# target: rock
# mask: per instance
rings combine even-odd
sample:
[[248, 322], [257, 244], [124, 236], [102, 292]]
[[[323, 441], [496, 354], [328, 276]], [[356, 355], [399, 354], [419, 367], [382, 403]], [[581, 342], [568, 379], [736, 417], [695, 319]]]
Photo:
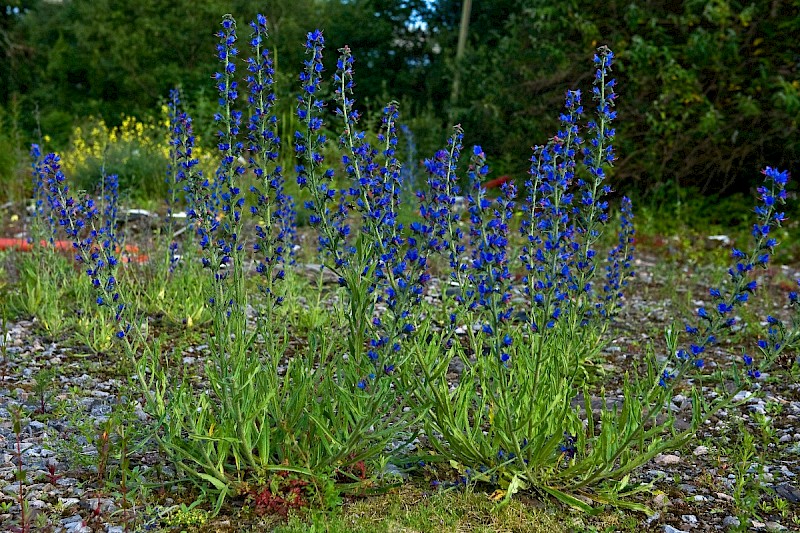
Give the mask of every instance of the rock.
[[740, 521], [737, 517], [728, 515], [722, 520], [723, 527], [730, 529], [734, 528], [738, 528], [740, 525]]
[[706, 237], [708, 242], [706, 247], [714, 247], [718, 246], [723, 247], [727, 247], [731, 244], [731, 239], [729, 236], [722, 234], [712, 235]]
[[17, 497], [19, 493], [20, 485], [17, 481], [6, 485], [2, 488], [2, 492], [6, 494], [15, 498]]
[[137, 418], [141, 421], [145, 421], [149, 418], [147, 414], [139, 404], [137, 403], [134, 409], [134, 413]]
[[661, 493], [656, 495], [653, 499], [653, 505], [656, 507], [665, 507], [670, 504], [670, 500], [666, 494]]
[[392, 463], [387, 463], [382, 474], [384, 477], [406, 479], [408, 478], [408, 473], [401, 470], [395, 465]]
[[655, 457], [655, 463], [661, 465], [670, 465], [677, 464], [681, 462], [681, 460], [679, 456], [672, 454], [663, 455], [665, 454], [660, 454]]
[[34, 509], [44, 509], [47, 504], [43, 501], [39, 499], [35, 498], [34, 498], [30, 500], [29, 505]]
[[709, 451], [708, 447], [704, 446], [701, 445], [696, 447], [693, 452], [693, 455], [698, 456], [700, 456], [707, 455]]
[[82, 517], [79, 515], [74, 515], [61, 521], [61, 523], [65, 532], [70, 533], [91, 533], [91, 528], [85, 525], [84, 525]]
[[662, 478], [666, 477], [666, 472], [659, 470], [655, 469], [651, 469], [644, 473], [644, 477], [649, 481], [651, 481], [658, 478]]
[[96, 417], [106, 417], [110, 415], [112, 411], [112, 406], [104, 403], [94, 403], [91, 408], [90, 411], [91, 416]]
[[670, 525], [665, 525], [664, 528], [664, 533], [688, 533], [688, 532], [676, 528]]
[[783, 483], [776, 486], [774, 490], [777, 496], [787, 501], [787, 502], [795, 504], [800, 503], [800, 489], [799, 489], [788, 483]]
[[699, 521], [695, 515], [682, 515], [681, 518], [682, 521], [689, 524], [695, 524]]
[[450, 363], [448, 368], [448, 372], [451, 373], [459, 374], [463, 373], [465, 366], [462, 360], [458, 356], [454, 356]]
[[654, 522], [658, 520], [661, 516], [661, 512], [656, 512], [652, 515], [647, 517], [645, 522], [649, 525]]
[[777, 522], [769, 521], [765, 523], [765, 526], [768, 531], [784, 531], [788, 528], [779, 523]]
[[99, 509], [101, 515], [110, 515], [116, 510], [116, 506], [111, 498], [90, 498], [80, 503], [81, 507], [90, 512], [94, 512]]
[[734, 402], [740, 402], [745, 400], [754, 394], [752, 392], [743, 390], [736, 394], [733, 399]]

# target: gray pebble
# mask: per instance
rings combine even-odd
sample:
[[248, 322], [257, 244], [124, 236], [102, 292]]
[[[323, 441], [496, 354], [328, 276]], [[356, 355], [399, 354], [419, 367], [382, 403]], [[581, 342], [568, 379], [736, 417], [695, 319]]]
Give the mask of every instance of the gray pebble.
[[90, 412], [91, 416], [96, 417], [106, 417], [110, 415], [112, 411], [112, 407], [110, 405], [103, 403], [96, 403], [91, 406]]
[[727, 528], [732, 528], [741, 526], [740, 525], [740, 521], [737, 517], [728, 515], [724, 518], [722, 522], [723, 526]]
[[679, 463], [681, 460], [679, 456], [672, 454], [668, 454], [664, 455], [660, 455], [655, 458], [655, 463], [661, 465], [670, 465]]
[[647, 516], [646, 522], [648, 525], [656, 521], [660, 518], [661, 514], [660, 512], [655, 512], [654, 514], [648, 517]]
[[707, 455], [709, 451], [708, 447], [706, 446], [702, 446], [702, 445], [696, 447], [693, 452], [693, 455], [698, 456]]

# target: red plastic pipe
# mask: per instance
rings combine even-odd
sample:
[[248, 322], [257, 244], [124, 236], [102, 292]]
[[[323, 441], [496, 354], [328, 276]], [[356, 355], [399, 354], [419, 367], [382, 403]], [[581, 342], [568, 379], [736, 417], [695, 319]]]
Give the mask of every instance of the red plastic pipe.
[[[32, 250], [33, 244], [26, 239], [10, 238], [0, 238], [0, 251], [12, 249], [18, 251], [28, 252]], [[132, 254], [122, 258], [122, 262], [131, 262], [142, 263], [148, 260], [147, 255], [140, 255], [138, 246], [132, 245], [124, 245], [124, 251], [128, 254]], [[75, 249], [71, 241], [55, 241], [53, 245], [56, 250], [66, 252], [73, 252]], [[41, 241], [39, 245], [43, 247], [47, 246], [46, 241]], [[118, 248], [117, 252], [121, 251], [121, 248]]]

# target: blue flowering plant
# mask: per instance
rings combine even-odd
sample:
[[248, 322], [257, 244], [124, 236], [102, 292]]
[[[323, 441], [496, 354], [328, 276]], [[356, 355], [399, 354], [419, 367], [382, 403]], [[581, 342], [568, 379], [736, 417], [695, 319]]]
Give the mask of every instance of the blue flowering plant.
[[[461, 215], [456, 208], [459, 191], [458, 161], [461, 151], [461, 130], [457, 127], [446, 148], [427, 161], [429, 189], [420, 195], [423, 223], [412, 227], [427, 236], [426, 245], [449, 263], [451, 290], [443, 291], [444, 306], [449, 308], [436, 341], [419, 350], [421, 398], [432, 398], [432, 417], [426, 417], [426, 434], [443, 436], [431, 439], [439, 452], [468, 467], [475, 477], [506, 486], [509, 496], [525, 485], [550, 489], [543, 481], [563, 445], [564, 435], [575, 435], [582, 426], [571, 403], [580, 390], [585, 362], [599, 351], [605, 322], [593, 318], [597, 300], [594, 288], [598, 255], [594, 249], [607, 216], [605, 169], [612, 161], [614, 83], [606, 78], [613, 56], [605, 47], [598, 52], [595, 96], [598, 103], [597, 120], [589, 124], [596, 137], [586, 149], [579, 130], [583, 112], [580, 91], [568, 91], [561, 129], [545, 146], [535, 147], [524, 199], [515, 207], [516, 191], [512, 184], [504, 186], [498, 198], [489, 198], [481, 185], [489, 173], [482, 148], [474, 147], [467, 173], [470, 186], [467, 202], [470, 236], [465, 243]], [[465, 367], [455, 390], [450, 391], [446, 375], [448, 358], [457, 357]], [[512, 242], [509, 225], [515, 208], [522, 210], [521, 249]], [[522, 268], [526, 274], [518, 285], [511, 273]], [[445, 346], [449, 357], [444, 357], [437, 347]], [[629, 275], [617, 266], [619, 279]], [[570, 496], [554, 490], [561, 498]]]
[[[768, 314], [766, 318], [767, 328], [766, 337], [759, 340], [757, 344], [758, 350], [763, 356], [760, 361], [754, 363], [754, 359], [746, 354], [742, 355], [747, 378], [757, 379], [761, 377], [761, 368], [771, 368], [775, 362], [784, 367], [792, 367], [792, 352], [796, 352], [800, 346], [800, 303], [797, 290], [789, 291], [787, 305], [791, 313], [788, 325], [785, 321]], [[800, 289], [800, 279], [796, 279], [796, 284]]]
[[[318, 250], [325, 266], [339, 279], [342, 316], [347, 328], [347, 354], [331, 361], [328, 380], [343, 392], [333, 394], [337, 408], [344, 414], [360, 412], [358, 423], [337, 424], [338, 439], [358, 448], [361, 459], [374, 460], [383, 455], [385, 447], [401, 432], [407, 429], [413, 412], [405, 412], [398, 380], [405, 369], [405, 344], [415, 337], [418, 326], [418, 312], [424, 286], [428, 280], [426, 256], [420, 252], [416, 239], [405, 237], [397, 218], [401, 180], [397, 149], [398, 110], [395, 102], [385, 106], [375, 143], [370, 142], [367, 133], [359, 129], [360, 112], [356, 109], [352, 91], [354, 60], [348, 47], [341, 49], [333, 79], [335, 115], [341, 121], [340, 150], [347, 186], [336, 189], [333, 168], [325, 168], [323, 152], [327, 139], [322, 131], [324, 102], [321, 97], [323, 34], [317, 31], [309, 33], [306, 48], [309, 58], [300, 77], [304, 92], [298, 97], [297, 116], [304, 129], [295, 134], [295, 151], [301, 161], [297, 167], [297, 183], [310, 197], [304, 204], [311, 214], [310, 222], [318, 231]], [[356, 231], [351, 231], [351, 215], [357, 215]]]
[[[730, 270], [731, 283], [723, 289], [712, 289], [715, 311], [698, 310], [703, 327], [686, 326], [686, 332], [692, 336], [688, 349], [681, 349], [677, 329], [667, 334], [668, 359], [658, 359], [652, 354], [643, 361], [646, 372], [625, 375], [622, 405], [608, 408], [600, 391], [600, 415], [593, 410], [593, 391], [583, 370], [607, 343], [608, 320], [618, 314], [626, 281], [632, 274], [634, 232], [630, 200], [623, 198], [617, 244], [605, 258], [605, 268], [596, 247], [609, 216], [604, 179], [613, 161], [614, 81], [608, 79], [614, 55], [606, 48], [598, 49], [594, 93], [597, 117], [587, 125], [592, 137], [587, 146], [581, 135], [582, 109], [580, 91], [568, 91], [561, 129], [546, 145], [534, 148], [525, 200], [520, 204], [522, 245], [517, 256], [510, 255], [507, 235], [513, 196], [507, 189], [496, 199], [487, 199], [479, 184], [487, 173], [481, 148], [475, 146], [468, 174], [471, 186], [468, 198], [469, 242], [464, 242], [455, 197], [458, 192], [457, 159], [461, 150], [459, 129], [444, 150], [428, 161], [429, 189], [421, 194], [423, 223], [413, 226], [429, 237], [425, 244], [449, 262], [453, 299], [443, 298], [449, 317], [433, 335], [434, 341], [417, 345], [418, 378], [414, 383], [417, 397], [425, 401], [425, 433], [438, 453], [469, 473], [470, 479], [498, 485], [507, 497], [522, 489], [534, 490], [590, 512], [593, 502], [645, 510], [632, 496], [643, 488], [627, 486], [627, 476], [657, 454], [681, 446], [707, 417], [733, 400], [728, 393], [709, 405], [692, 391], [695, 409], [689, 430], [675, 431], [671, 413], [665, 408], [677, 384], [699, 376], [705, 366], [701, 355], [732, 324], [732, 310], [747, 301], [756, 284], [747, 277], [756, 266], [765, 265], [776, 243], [769, 232], [784, 219], [777, 207], [785, 196], [785, 175], [768, 169], [753, 233], [756, 242], [750, 255], [734, 249], [737, 264]], [[465, 366], [454, 389], [446, 375], [456, 356]], [[508, 273], [521, 268], [525, 274], [518, 286]], [[782, 335], [774, 320], [770, 335]]]
[[[68, 315], [61, 304], [66, 299], [72, 287], [66, 281], [71, 278], [71, 263], [68, 258], [56, 250], [56, 241], [63, 236], [53, 210], [54, 200], [48, 184], [49, 174], [49, 167], [45, 168], [45, 157], [39, 145], [33, 144], [30, 149], [33, 192], [29, 230], [30, 253], [22, 255], [17, 264], [20, 280], [20, 289], [10, 296], [10, 307], [21, 314], [36, 318], [39, 325], [48, 334], [55, 335], [63, 332], [69, 324]], [[48, 166], [53, 163], [48, 159]]]
[[[601, 254], [610, 220], [608, 176], [615, 161], [616, 83], [611, 74], [615, 55], [605, 46], [596, 51], [592, 89], [593, 113], [587, 119], [581, 90], [568, 90], [558, 132], [533, 150], [523, 188], [510, 181], [495, 193], [485, 189], [491, 170], [481, 146], [463, 147], [464, 131], [455, 125], [445, 147], [423, 162], [426, 184], [415, 194], [419, 217], [402, 224], [412, 173], [403, 170], [398, 153], [399, 109], [394, 101], [385, 106], [372, 132], [354, 100], [355, 59], [349, 47], [340, 48], [335, 73], [328, 79], [323, 62], [325, 40], [321, 30], [308, 33], [289, 139], [277, 109], [275, 61], [268, 45], [268, 20], [259, 14], [249, 25], [249, 38], [242, 47], [234, 18], [226, 14], [217, 33], [219, 70], [213, 77], [219, 100], [215, 119], [219, 165], [213, 174], [199, 170], [192, 120], [181, 108], [177, 91], [169, 97], [170, 147], [168, 213], [185, 208], [188, 228], [181, 231], [170, 216], [162, 236], [163, 254], [149, 267], [154, 283], [144, 291], [144, 305], [122, 270], [117, 222], [118, 188], [116, 177], [103, 175], [101, 196], [71, 193], [57, 155], [33, 149], [35, 239], [41, 254], [52, 254], [59, 234], [70, 239], [81, 274], [78, 292], [85, 323], [80, 338], [96, 352], [108, 351], [111, 339], [120, 342], [154, 425], [152, 435], [170, 461], [219, 511], [226, 499], [301, 478], [302, 500], [330, 506], [342, 492], [372, 490], [390, 462], [408, 462], [407, 445], [423, 431], [433, 450], [431, 461], [449, 461], [467, 483], [489, 483], [506, 502], [518, 491], [531, 490], [588, 512], [605, 503], [649, 512], [634, 495], [651, 487], [629, 485], [629, 475], [659, 453], [680, 447], [713, 414], [800, 344], [800, 304], [797, 290], [789, 292], [788, 318], [771, 316], [756, 350], [727, 367], [716, 358], [721, 339], [737, 325], [737, 312], [760, 289], [756, 271], [768, 265], [777, 244], [775, 229], [782, 223], [788, 173], [766, 168], [749, 250], [734, 248], [726, 282], [709, 290], [709, 299], [684, 326], [666, 331], [666, 352], [658, 358], [652, 348], [624, 378], [619, 402], [609, 407], [605, 390], [594, 383], [589, 369], [609, 342], [608, 329], [622, 314], [627, 284], [633, 273], [635, 232], [631, 200], [621, 198], [616, 242]], [[150, 334], [147, 304], [190, 326], [207, 320], [201, 389], [186, 368], [174, 364], [163, 338]], [[316, 237], [314, 247], [323, 269], [339, 283], [329, 291], [320, 280], [315, 300], [299, 293], [302, 282], [293, 274], [296, 227], [295, 199], [288, 194], [287, 173], [292, 174]], [[694, 409], [688, 429], [676, 429], [669, 403], [677, 391], [688, 392]], [[44, 285], [27, 290], [27, 306], [35, 306], [65, 272], [43, 275]], [[725, 392], [708, 402], [698, 391], [711, 367]], [[38, 317], [56, 331], [55, 319], [40, 310]], [[31, 272], [48, 268], [40, 255]]]
[[[307, 344], [287, 358], [290, 318], [282, 312], [284, 300], [292, 298], [286, 272], [293, 262], [294, 202], [286, 193], [279, 151], [281, 147], [275, 104], [273, 63], [266, 43], [268, 22], [261, 15], [250, 24], [249, 57], [240, 62], [236, 22], [227, 15], [218, 34], [221, 71], [214, 76], [220, 99], [216, 117], [221, 163], [213, 180], [201, 175], [186, 156], [175, 163], [186, 193], [188, 213], [210, 284], [207, 300], [212, 332], [208, 339], [210, 354], [204, 369], [208, 392], [198, 393], [191, 382], [182, 381], [160, 362], [158, 350], [144, 347], [137, 370], [150, 414], [161, 423], [158, 439], [166, 453], [218, 508], [224, 500], [281, 471], [309, 479], [309, 496], [330, 494], [328, 487], [337, 482], [335, 492], [370, 482], [363, 474], [381, 457], [397, 432], [407, 426], [412, 413], [405, 413], [393, 380], [401, 366], [396, 345], [412, 336], [416, 326], [407, 308], [420, 299], [424, 264], [412, 251], [399, 256], [400, 228], [393, 226], [400, 167], [395, 156], [397, 108], [388, 105], [378, 150], [360, 144], [349, 97], [340, 104], [352, 121], [342, 136], [351, 164], [347, 172], [354, 182], [343, 193], [334, 187], [333, 171], [324, 167], [321, 85], [322, 32], [310, 32], [297, 109], [300, 128], [294, 137], [297, 180], [308, 196], [305, 205], [320, 233], [318, 244], [327, 266], [342, 278], [349, 311], [357, 309], [357, 319], [347, 322], [364, 342], [339, 342], [326, 327], [310, 327]], [[363, 231], [382, 240], [351, 239], [347, 212], [360, 211]], [[251, 295], [245, 280], [249, 249], [253, 251], [259, 294]], [[251, 248], [243, 239], [243, 218], [249, 213], [254, 218], [256, 239]], [[394, 311], [388, 320], [372, 320], [373, 304], [378, 301]], [[241, 185], [248, 171], [254, 178], [248, 210]], [[176, 128], [182, 128], [180, 146], [186, 146], [188, 122], [178, 119]], [[236, 69], [245, 64], [244, 84], [240, 86]], [[240, 87], [247, 87], [247, 98], [240, 98]], [[255, 310], [255, 320], [249, 320], [247, 309]], [[243, 100], [247, 114], [237, 111]]]
[[51, 203], [45, 178], [43, 164], [44, 156], [38, 144], [32, 144], [30, 151], [33, 192], [30, 228], [30, 241], [33, 246], [53, 245], [56, 238], [58, 227], [50, 209]]
[[77, 262], [85, 274], [83, 278], [86, 290], [79, 290], [78, 301], [84, 306], [75, 325], [79, 339], [97, 354], [111, 348], [114, 336], [120, 333], [124, 307], [118, 291], [118, 269], [120, 264], [116, 224], [118, 191], [115, 175], [103, 176], [104, 187], [102, 198], [99, 204], [92, 195], [84, 193], [76, 198], [72, 196], [57, 155], [52, 153], [44, 157], [41, 167], [48, 194], [50, 209], [58, 225], [72, 244]]
[[203, 177], [195, 152], [196, 138], [192, 119], [182, 107], [179, 89], [172, 89], [168, 103], [168, 137], [169, 159], [166, 171], [167, 192], [166, 203], [166, 216], [160, 237], [155, 243], [159, 246], [152, 255], [160, 256], [161, 260], [148, 262], [144, 267], [144, 283], [133, 286], [131, 290], [141, 294], [141, 300], [147, 303], [148, 311], [164, 316], [169, 322], [190, 328], [206, 323], [210, 318], [207, 301], [210, 282], [204, 274], [197, 246], [190, 208], [195, 204], [192, 194], [197, 188]]
[[[171, 388], [166, 385], [174, 377], [154, 359], [140, 364], [153, 366], [156, 393], [150, 397], [148, 408], [156, 419], [164, 421], [161, 446], [204, 493], [213, 492], [218, 509], [225, 497], [237, 491], [235, 482], [245, 471], [252, 470], [263, 473], [270, 455], [263, 455], [271, 427], [268, 403], [275, 391], [270, 389], [267, 372], [262, 371], [262, 359], [250, 353], [256, 334], [249, 328], [246, 312], [249, 302], [244, 280], [245, 248], [242, 231], [245, 198], [240, 187], [245, 168], [239, 163], [244, 145], [240, 135], [242, 112], [235, 108], [239, 95], [239, 83], [236, 76], [238, 54], [236, 24], [232, 17], [225, 16], [218, 34], [217, 53], [221, 69], [214, 76], [219, 106], [215, 116], [220, 163], [213, 181], [198, 171], [189, 150], [183, 150], [178, 172], [187, 196], [187, 211], [209, 285], [205, 296], [213, 333], [208, 338], [210, 355], [204, 367], [210, 393], [198, 395], [189, 382], [183, 381]], [[189, 146], [190, 132], [188, 119], [177, 120], [179, 146]], [[139, 376], [147, 374], [140, 366]], [[234, 464], [233, 473], [227, 468]], [[144, 379], [144, 386], [152, 386]]]
[[[256, 268], [262, 282], [260, 286], [265, 298], [262, 316], [268, 319], [272, 317], [276, 307], [283, 303], [284, 297], [279, 291], [282, 286], [281, 282], [286, 276], [287, 265], [292, 262], [295, 212], [293, 198], [286, 193], [282, 166], [278, 162], [281, 144], [277, 129], [277, 117], [274, 110], [276, 99], [274, 90], [275, 74], [273, 63], [266, 41], [268, 34], [266, 18], [260, 15], [250, 24], [252, 31], [250, 46], [252, 54], [247, 60], [248, 105], [251, 113], [247, 126], [247, 147], [250, 153], [249, 166], [258, 182], [249, 189], [256, 197], [255, 205], [250, 206], [251, 213], [259, 220], [256, 226], [257, 242], [253, 245], [254, 251], [258, 256]], [[267, 327], [264, 331], [268, 336], [271, 332]]]
[[165, 234], [163, 239], [166, 243], [165, 268], [172, 273], [180, 259], [178, 251], [178, 244], [175, 238], [176, 228], [176, 210], [179, 206], [179, 196], [181, 184], [186, 170], [184, 163], [193, 160], [192, 153], [194, 138], [190, 131], [191, 126], [189, 117], [181, 110], [181, 98], [179, 89], [175, 88], [170, 91], [167, 107], [169, 134], [169, 157], [166, 172], [167, 193], [166, 204], [167, 210], [164, 230]]
[[622, 197], [619, 216], [619, 227], [617, 243], [608, 253], [605, 270], [605, 278], [602, 288], [602, 292], [598, 291], [595, 306], [596, 313], [603, 317], [613, 317], [618, 313], [624, 295], [624, 291], [634, 273], [633, 266], [635, 246], [635, 233], [633, 209], [631, 200], [627, 197]]

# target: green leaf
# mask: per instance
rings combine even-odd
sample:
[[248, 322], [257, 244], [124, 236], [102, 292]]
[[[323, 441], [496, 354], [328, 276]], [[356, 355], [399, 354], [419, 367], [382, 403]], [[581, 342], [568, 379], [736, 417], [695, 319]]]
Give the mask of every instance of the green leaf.
[[537, 488], [556, 498], [563, 503], [569, 506], [587, 513], [590, 514], [596, 514], [600, 511], [589, 504], [567, 493], [557, 489], [546, 486], [537, 486]]

